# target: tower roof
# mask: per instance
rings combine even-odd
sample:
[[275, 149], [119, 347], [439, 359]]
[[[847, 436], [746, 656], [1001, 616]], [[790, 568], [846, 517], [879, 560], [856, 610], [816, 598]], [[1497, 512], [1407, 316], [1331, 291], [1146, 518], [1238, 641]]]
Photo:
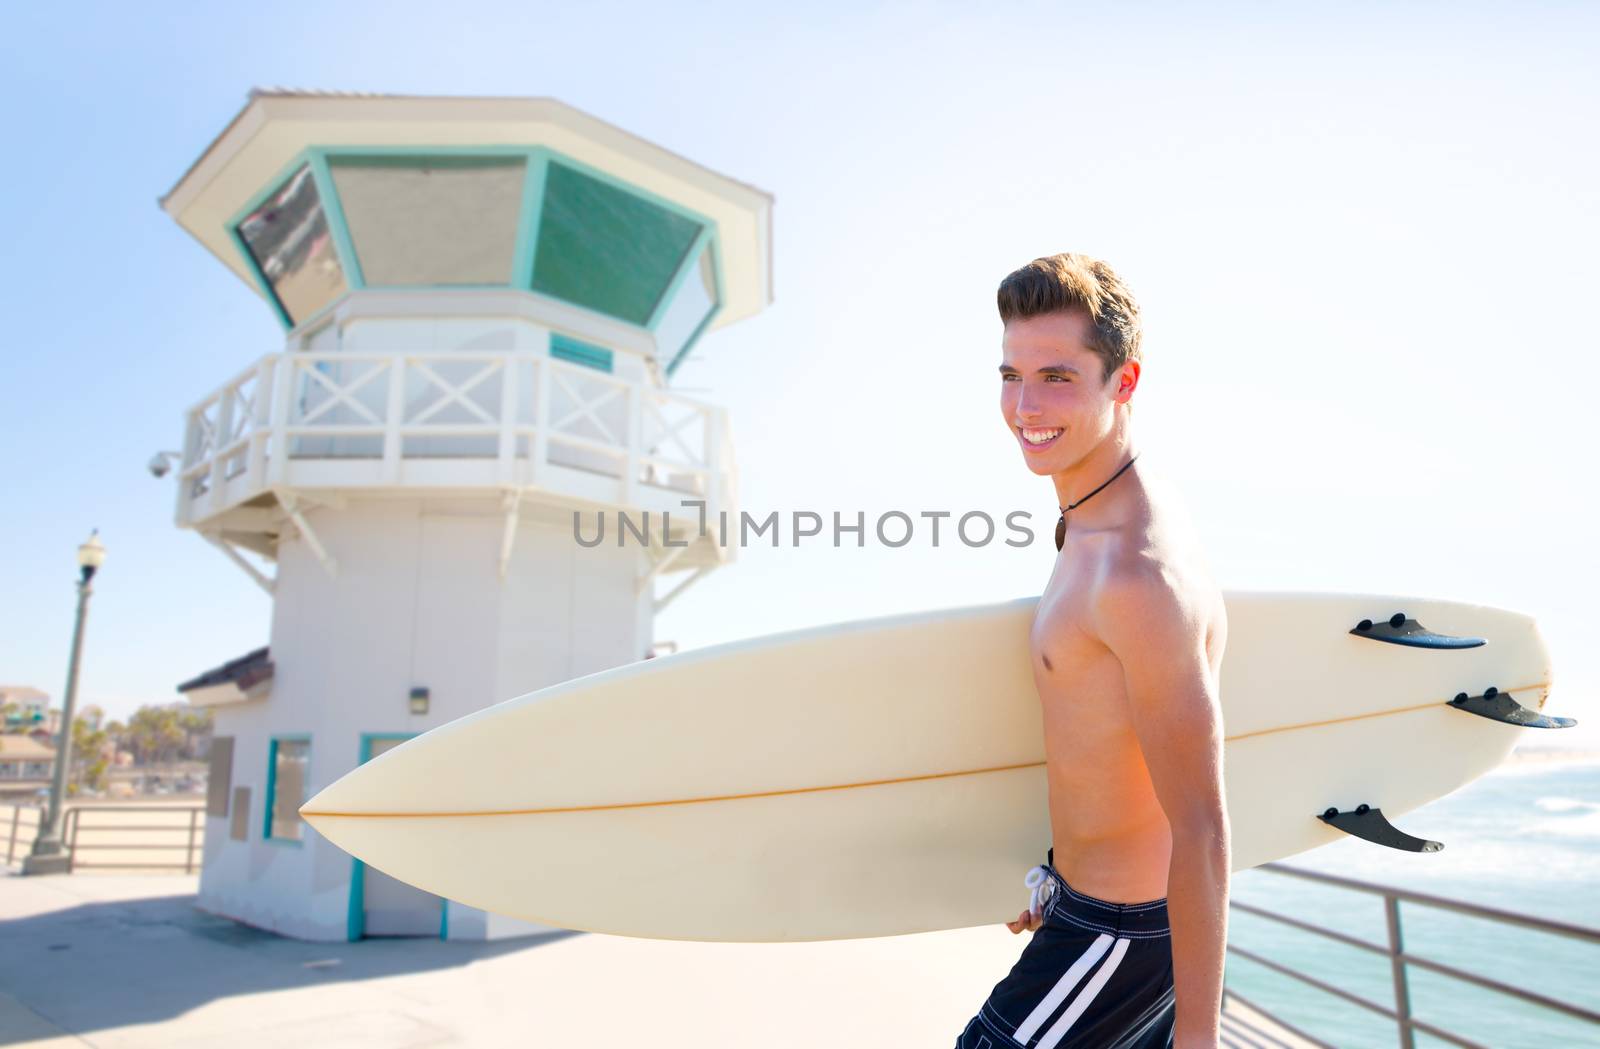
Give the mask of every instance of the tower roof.
[[160, 202], [164, 209], [221, 261], [255, 289], [255, 277], [234, 243], [231, 225], [236, 215], [306, 150], [313, 147], [383, 147], [450, 148], [543, 146], [714, 221], [723, 263], [723, 302], [711, 325], [717, 327], [753, 315], [772, 301], [772, 195], [719, 173], [552, 98], [466, 97], [349, 94], [255, 89], [246, 105]]

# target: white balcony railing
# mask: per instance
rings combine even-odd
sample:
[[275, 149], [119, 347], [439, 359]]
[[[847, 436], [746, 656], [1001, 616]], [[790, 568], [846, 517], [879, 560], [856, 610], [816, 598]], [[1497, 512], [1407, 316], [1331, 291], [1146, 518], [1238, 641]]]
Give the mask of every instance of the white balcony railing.
[[178, 523], [188, 526], [230, 510], [270, 489], [540, 489], [596, 506], [677, 511], [687, 517], [682, 499], [705, 499], [709, 515], [728, 507], [727, 425], [724, 409], [540, 354], [438, 351], [423, 353], [296, 352], [267, 355], [196, 405], [188, 413], [177, 509]]

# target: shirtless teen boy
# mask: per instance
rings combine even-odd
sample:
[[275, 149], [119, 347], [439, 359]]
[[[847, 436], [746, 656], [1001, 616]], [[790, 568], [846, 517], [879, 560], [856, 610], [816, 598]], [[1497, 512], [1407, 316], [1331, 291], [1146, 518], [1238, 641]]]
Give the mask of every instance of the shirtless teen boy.
[[1000, 407], [1030, 470], [1052, 480], [1061, 510], [1054, 568], [1037, 608], [1030, 637], [1033, 672], [1042, 707], [1052, 841], [1045, 863], [1027, 875], [1034, 900], [1008, 929], [1033, 933], [1020, 958], [961, 1033], [956, 1049], [1145, 1049], [1217, 1049], [1230, 867], [1230, 843], [1222, 776], [1223, 738], [1217, 681], [1228, 630], [1223, 602], [1175, 492], [1140, 463], [1129, 416], [1141, 373], [1139, 312], [1129, 291], [1107, 264], [1075, 253], [1037, 259], [1003, 279], [997, 295], [1004, 336]]

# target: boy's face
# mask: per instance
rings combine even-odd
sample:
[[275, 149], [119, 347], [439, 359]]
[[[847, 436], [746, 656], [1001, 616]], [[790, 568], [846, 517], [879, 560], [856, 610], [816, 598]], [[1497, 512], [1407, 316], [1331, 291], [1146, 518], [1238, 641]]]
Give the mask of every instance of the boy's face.
[[1078, 465], [1112, 430], [1115, 404], [1127, 402], [1138, 380], [1139, 364], [1133, 360], [1104, 380], [1102, 360], [1086, 343], [1092, 327], [1088, 315], [1080, 310], [1013, 320], [1005, 326], [1001, 370], [1001, 412], [1023, 451], [1025, 462], [1036, 475], [1051, 475]]

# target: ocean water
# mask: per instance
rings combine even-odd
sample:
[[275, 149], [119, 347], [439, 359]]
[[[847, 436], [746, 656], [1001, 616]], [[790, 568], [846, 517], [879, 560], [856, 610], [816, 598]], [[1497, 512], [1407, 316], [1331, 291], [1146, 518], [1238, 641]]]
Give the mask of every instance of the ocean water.
[[[1394, 820], [1403, 831], [1443, 842], [1445, 849], [1433, 854], [1402, 853], [1350, 838], [1282, 861], [1288, 865], [1600, 929], [1600, 758], [1580, 761], [1514, 761], [1431, 804]], [[1600, 1012], [1600, 945], [1489, 922], [1417, 904], [1400, 903], [1401, 928], [1406, 952]], [[1501, 1049], [1600, 1046], [1600, 1027], [1412, 965], [1407, 969], [1413, 1015], [1472, 1041]], [[1390, 1048], [1399, 1044], [1396, 1023], [1245, 959], [1229, 955], [1227, 984], [1290, 1024], [1336, 1046]], [[1230, 942], [1393, 1009], [1393, 979], [1388, 958], [1235, 910], [1230, 917]], [[1380, 944], [1388, 942], [1382, 898], [1263, 871], [1247, 871], [1234, 876], [1233, 898]], [[1451, 1044], [1419, 1032], [1415, 1045], [1430, 1048]]]

